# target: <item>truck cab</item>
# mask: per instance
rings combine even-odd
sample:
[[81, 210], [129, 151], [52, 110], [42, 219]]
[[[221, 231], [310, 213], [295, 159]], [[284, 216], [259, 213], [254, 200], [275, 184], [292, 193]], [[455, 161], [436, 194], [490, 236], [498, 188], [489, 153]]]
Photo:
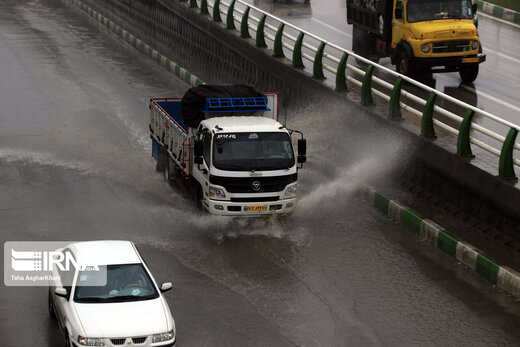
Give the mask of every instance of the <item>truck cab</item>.
[[237, 215], [246, 213], [257, 214], [286, 214], [292, 212], [295, 206], [297, 186], [297, 157], [293, 149], [290, 132], [281, 124], [275, 120], [263, 117], [237, 116], [212, 118], [202, 121], [199, 127], [194, 159], [193, 176], [202, 186], [202, 206], [212, 214], [225, 215]]

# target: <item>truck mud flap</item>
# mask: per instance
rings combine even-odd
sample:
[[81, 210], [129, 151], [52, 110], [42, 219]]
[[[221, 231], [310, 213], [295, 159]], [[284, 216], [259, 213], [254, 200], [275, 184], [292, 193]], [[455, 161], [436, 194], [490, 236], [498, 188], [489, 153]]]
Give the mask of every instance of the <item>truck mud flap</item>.
[[156, 161], [158, 160], [159, 152], [159, 145], [157, 141], [153, 138], [152, 139], [152, 156]]

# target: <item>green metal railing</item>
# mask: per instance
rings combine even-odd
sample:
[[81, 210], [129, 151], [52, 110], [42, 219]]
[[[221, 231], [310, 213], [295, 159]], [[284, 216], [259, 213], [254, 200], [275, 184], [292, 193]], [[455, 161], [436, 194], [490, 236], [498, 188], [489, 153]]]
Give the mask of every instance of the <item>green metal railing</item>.
[[[418, 117], [421, 121], [421, 134], [432, 140], [436, 138], [436, 129], [457, 136], [457, 153], [461, 156], [470, 158], [474, 156], [470, 146], [473, 144], [499, 157], [499, 175], [505, 179], [516, 179], [514, 166], [520, 166], [520, 160], [514, 157], [514, 150], [520, 150], [520, 145], [515, 142], [520, 126], [509, 122], [487, 112], [470, 105], [396, 72], [340, 47], [257, 8], [241, 0], [232, 0], [229, 4], [218, 0], [200, 0], [200, 14], [209, 14], [208, 6], [212, 8], [211, 20], [222, 23], [221, 15], [225, 16], [225, 28], [229, 30], [238, 30], [235, 21], [240, 29], [240, 37], [246, 39], [251, 38], [250, 30], [255, 32], [254, 39], [256, 47], [271, 49], [274, 57], [288, 60], [294, 68], [305, 69], [304, 59], [311, 63], [313, 77], [332, 87], [338, 92], [344, 92], [352, 90], [349, 85], [360, 88], [362, 105], [374, 105], [374, 95], [389, 103], [388, 117], [393, 120], [403, 120], [402, 111], [406, 110], [408, 114]], [[503, 136], [472, 122], [475, 114], [492, 120], [506, 131], [508, 136]], [[467, 110], [464, 115], [459, 115], [436, 105], [439, 99]], [[403, 89], [404, 82], [429, 93], [427, 101]], [[374, 75], [381, 72], [396, 78], [392, 84]], [[349, 58], [353, 58], [366, 64], [366, 70], [348, 63]], [[458, 129], [438, 119], [438, 115], [460, 125]], [[483, 138], [492, 139], [491, 143], [502, 143], [502, 148], [498, 149], [483, 141]], [[403, 98], [423, 108], [417, 109], [403, 102]], [[199, 7], [196, 0], [189, 0], [189, 7], [195, 8]], [[485, 137], [476, 138], [470, 135], [476, 132]], [[383, 90], [374, 89], [374, 83], [383, 88]], [[359, 80], [354, 77], [359, 76]]]

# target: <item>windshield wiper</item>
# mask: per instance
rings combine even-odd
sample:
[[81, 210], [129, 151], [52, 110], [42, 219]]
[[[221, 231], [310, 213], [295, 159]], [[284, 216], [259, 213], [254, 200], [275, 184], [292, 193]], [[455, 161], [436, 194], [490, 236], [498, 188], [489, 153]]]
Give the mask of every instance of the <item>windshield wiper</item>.
[[95, 297], [83, 297], [78, 298], [75, 298], [75, 301], [78, 302], [103, 302], [108, 300], [111, 298]]

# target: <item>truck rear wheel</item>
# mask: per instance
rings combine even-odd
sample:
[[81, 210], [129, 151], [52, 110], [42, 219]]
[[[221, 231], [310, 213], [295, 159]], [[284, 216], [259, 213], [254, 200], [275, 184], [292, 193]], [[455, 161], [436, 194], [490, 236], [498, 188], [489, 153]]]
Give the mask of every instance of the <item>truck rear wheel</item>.
[[159, 172], [164, 172], [165, 168], [166, 159], [168, 159], [167, 155], [164, 149], [160, 146], [159, 146], [157, 163], [156, 164], [156, 171]]
[[479, 65], [477, 64], [473, 64], [471, 65], [465, 65], [461, 66], [459, 70], [459, 74], [461, 79], [464, 83], [469, 83], [475, 81], [478, 75], [479, 69]]

